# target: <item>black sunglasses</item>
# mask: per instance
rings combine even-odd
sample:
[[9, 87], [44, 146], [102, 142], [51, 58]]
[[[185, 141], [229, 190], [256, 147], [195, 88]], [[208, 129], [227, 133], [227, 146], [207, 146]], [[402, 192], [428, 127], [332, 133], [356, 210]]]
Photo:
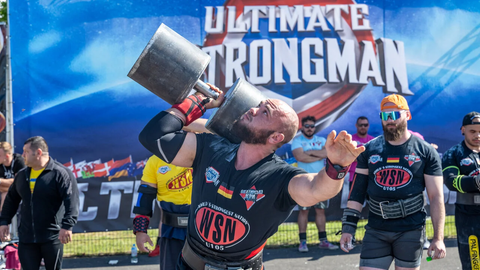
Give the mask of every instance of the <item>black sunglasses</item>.
[[308, 128], [313, 128], [316, 126], [314, 125], [305, 124], [304, 126], [303, 124], [303, 127]]
[[367, 127], [370, 125], [368, 124], [358, 124], [359, 127]]

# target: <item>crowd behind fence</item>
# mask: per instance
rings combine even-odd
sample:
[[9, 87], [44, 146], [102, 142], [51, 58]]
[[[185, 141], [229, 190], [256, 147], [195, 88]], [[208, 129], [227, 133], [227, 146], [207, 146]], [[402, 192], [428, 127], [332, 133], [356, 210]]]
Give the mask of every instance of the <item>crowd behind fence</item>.
[[[125, 231], [107, 231], [101, 232], [79, 233], [74, 233], [72, 243], [65, 245], [64, 249], [64, 253], [66, 257], [85, 256], [97, 256], [129, 253], [132, 246], [135, 242], [135, 237], [130, 229]], [[292, 247], [298, 245], [298, 227], [297, 223], [292, 222], [282, 224], [279, 228], [278, 232], [271, 237], [267, 242], [266, 248]], [[334, 243], [338, 243], [340, 239], [341, 235], [336, 233], [341, 230], [341, 221], [332, 221], [326, 223], [327, 236], [330, 241]], [[444, 238], [456, 238], [456, 231], [455, 227], [454, 216], [446, 216]], [[309, 245], [318, 244], [318, 236], [316, 227], [314, 222], [308, 222], [307, 240]], [[367, 221], [365, 220], [360, 220], [356, 235], [357, 242], [361, 242], [365, 233], [364, 227]], [[433, 237], [433, 229], [431, 220], [427, 220], [426, 231], [428, 240]], [[153, 229], [149, 229], [148, 234], [155, 245], [158, 234], [158, 228]]]

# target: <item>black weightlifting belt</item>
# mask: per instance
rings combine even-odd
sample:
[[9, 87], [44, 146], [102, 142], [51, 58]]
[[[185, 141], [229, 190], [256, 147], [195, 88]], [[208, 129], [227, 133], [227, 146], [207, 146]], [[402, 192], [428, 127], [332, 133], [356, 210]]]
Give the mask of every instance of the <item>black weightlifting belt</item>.
[[162, 223], [169, 226], [179, 228], [187, 228], [188, 224], [188, 214], [181, 214], [169, 212], [162, 210]]
[[457, 192], [457, 196], [456, 201], [457, 204], [468, 205], [479, 205], [480, 207], [480, 193], [461, 193]]
[[211, 259], [200, 255], [195, 252], [192, 248], [188, 240], [186, 239], [184, 246], [182, 250], [182, 257], [186, 264], [190, 267], [195, 270], [261, 270], [263, 263], [263, 250], [250, 259], [239, 262], [224, 262]]
[[370, 211], [375, 214], [380, 216], [384, 219], [390, 219], [403, 218], [409, 215], [413, 214], [422, 210], [424, 206], [424, 201], [423, 192], [413, 197], [407, 199], [394, 201], [385, 201], [379, 202], [374, 200], [370, 198], [368, 202], [369, 202]]

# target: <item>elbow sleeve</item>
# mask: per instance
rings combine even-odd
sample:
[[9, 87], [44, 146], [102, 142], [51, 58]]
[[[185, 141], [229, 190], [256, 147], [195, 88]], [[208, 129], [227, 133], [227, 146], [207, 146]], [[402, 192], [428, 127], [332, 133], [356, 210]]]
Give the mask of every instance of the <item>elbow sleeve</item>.
[[355, 173], [353, 182], [352, 183], [350, 192], [348, 200], [355, 201], [361, 204], [363, 204], [365, 200], [368, 183], [369, 176], [364, 174]]
[[186, 136], [185, 132], [181, 130], [183, 127], [183, 122], [177, 117], [167, 112], [163, 111], [152, 118], [139, 135], [139, 141], [145, 148], [167, 163], [171, 163], [182, 146]]

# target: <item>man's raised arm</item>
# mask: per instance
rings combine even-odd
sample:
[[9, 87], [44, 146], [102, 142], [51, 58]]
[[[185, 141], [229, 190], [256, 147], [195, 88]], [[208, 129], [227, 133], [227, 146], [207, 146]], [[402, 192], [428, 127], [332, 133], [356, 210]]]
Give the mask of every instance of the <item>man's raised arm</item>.
[[170, 109], [161, 112], [151, 119], [139, 135], [139, 140], [144, 147], [164, 161], [177, 166], [187, 167], [191, 167], [196, 154], [196, 137], [193, 133], [181, 131], [184, 125], [188, 125], [203, 115], [206, 109], [218, 107], [223, 102], [224, 96], [218, 88], [209, 85], [214, 90], [222, 94], [216, 100], [212, 100], [199, 93], [187, 97], [182, 103], [176, 104]]
[[356, 148], [356, 142], [352, 141], [351, 136], [346, 132], [342, 130], [335, 139], [336, 132], [332, 131], [327, 138], [326, 147], [328, 155], [327, 166], [317, 174], [302, 174], [295, 176], [289, 184], [288, 189], [291, 196], [299, 205], [306, 206], [310, 206], [333, 197], [340, 191], [343, 185], [343, 180], [348, 170], [350, 165], [365, 148], [364, 146]]

